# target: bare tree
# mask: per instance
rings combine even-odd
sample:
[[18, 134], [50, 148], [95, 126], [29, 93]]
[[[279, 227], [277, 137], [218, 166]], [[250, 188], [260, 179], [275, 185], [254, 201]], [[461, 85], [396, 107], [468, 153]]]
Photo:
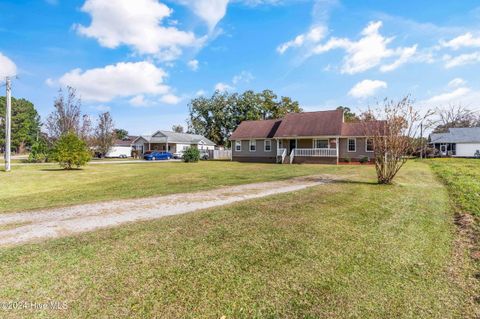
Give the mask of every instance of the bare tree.
[[[391, 184], [398, 171], [402, 168], [416, 144], [415, 141], [419, 134], [420, 123], [432, 114], [429, 110], [422, 116], [419, 111], [415, 110], [413, 103], [409, 95], [398, 101], [394, 101], [385, 99], [382, 105], [377, 105], [377, 109], [370, 109], [364, 113], [361, 119], [365, 132], [373, 145], [377, 178], [379, 184]], [[381, 119], [373, 122], [371, 118]]]
[[181, 125], [174, 125], [173, 124], [172, 129], [173, 132], [182, 133], [184, 132], [184, 127]]
[[89, 115], [84, 114], [82, 118], [82, 123], [79, 132], [79, 137], [87, 143], [87, 145], [91, 146], [92, 142], [92, 129], [93, 131], [92, 123], [91, 119]]
[[99, 115], [97, 127], [95, 128], [94, 141], [95, 146], [97, 151], [102, 155], [100, 156], [105, 156], [113, 145], [115, 140], [115, 136], [114, 124], [111, 116], [109, 112], [106, 112]]
[[479, 115], [475, 112], [460, 104], [456, 105], [452, 104], [447, 107], [443, 108], [438, 108], [434, 111], [437, 117], [432, 123], [436, 125], [433, 133], [443, 133], [448, 132], [449, 127], [450, 128], [471, 127], [480, 125], [480, 119]]
[[49, 137], [53, 139], [57, 139], [61, 136], [67, 133], [72, 132], [80, 136], [81, 108], [81, 101], [77, 97], [75, 88], [67, 87], [66, 97], [62, 89], [60, 89], [57, 97], [54, 102], [54, 106], [55, 110], [49, 115], [46, 121], [46, 127]]

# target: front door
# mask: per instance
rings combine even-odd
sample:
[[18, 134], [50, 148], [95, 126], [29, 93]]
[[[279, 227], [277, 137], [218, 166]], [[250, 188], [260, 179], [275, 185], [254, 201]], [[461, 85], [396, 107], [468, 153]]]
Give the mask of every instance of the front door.
[[440, 147], [440, 151], [443, 156], [446, 156], [447, 154], [447, 145], [441, 145]]
[[292, 139], [294, 140], [290, 140], [289, 145], [289, 152], [291, 153], [292, 150], [296, 148], [296, 140]]

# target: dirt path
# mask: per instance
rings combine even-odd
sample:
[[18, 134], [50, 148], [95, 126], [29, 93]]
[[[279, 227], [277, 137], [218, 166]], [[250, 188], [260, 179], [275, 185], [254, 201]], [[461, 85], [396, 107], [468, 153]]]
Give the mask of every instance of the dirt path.
[[70, 235], [118, 225], [129, 222], [154, 219], [165, 216], [181, 214], [212, 207], [224, 205], [244, 200], [258, 198], [270, 195], [294, 191], [322, 184], [329, 181], [320, 177], [303, 177], [282, 181], [248, 184], [192, 193], [187, 193], [137, 199], [113, 201], [34, 211], [6, 214], [0, 214], [0, 245], [15, 245], [33, 241]]

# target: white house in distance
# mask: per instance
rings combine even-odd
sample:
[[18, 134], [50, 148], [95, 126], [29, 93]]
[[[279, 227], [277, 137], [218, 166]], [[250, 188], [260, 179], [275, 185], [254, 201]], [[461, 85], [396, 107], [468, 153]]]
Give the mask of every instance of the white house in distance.
[[472, 127], [470, 128], [450, 128], [448, 132], [444, 133], [434, 133], [430, 135], [430, 145], [438, 150], [442, 156], [467, 157], [475, 157], [480, 151], [480, 127]]
[[215, 150], [215, 143], [208, 139], [200, 135], [183, 133], [179, 133], [168, 131], [160, 130], [152, 135], [137, 137], [132, 143], [132, 148], [139, 151], [142, 154], [146, 152], [155, 150], [160, 151], [168, 151], [172, 153], [181, 153], [190, 147], [195, 147], [201, 150]]

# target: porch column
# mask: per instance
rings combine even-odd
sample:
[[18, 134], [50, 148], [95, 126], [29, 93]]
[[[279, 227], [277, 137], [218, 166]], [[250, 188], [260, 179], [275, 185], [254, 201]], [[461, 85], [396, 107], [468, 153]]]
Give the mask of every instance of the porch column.
[[340, 138], [336, 137], [336, 161], [338, 165], [339, 162], [339, 139]]
[[279, 154], [279, 146], [280, 144], [278, 139], [276, 140], [277, 144], [277, 154]]
[[168, 138], [166, 138], [166, 150], [164, 151], [168, 152], [169, 151], [168, 148]]
[[148, 149], [150, 152], [151, 148], [151, 144], [149, 141], [148, 145]]

